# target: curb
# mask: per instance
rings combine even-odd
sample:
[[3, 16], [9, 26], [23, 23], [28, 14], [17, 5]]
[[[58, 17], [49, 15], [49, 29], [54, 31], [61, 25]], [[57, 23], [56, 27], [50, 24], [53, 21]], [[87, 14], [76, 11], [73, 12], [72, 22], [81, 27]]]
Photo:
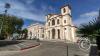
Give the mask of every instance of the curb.
[[27, 47], [23, 48], [19, 49], [21, 50], [24, 50], [32, 48], [40, 45], [40, 42], [39, 44]]

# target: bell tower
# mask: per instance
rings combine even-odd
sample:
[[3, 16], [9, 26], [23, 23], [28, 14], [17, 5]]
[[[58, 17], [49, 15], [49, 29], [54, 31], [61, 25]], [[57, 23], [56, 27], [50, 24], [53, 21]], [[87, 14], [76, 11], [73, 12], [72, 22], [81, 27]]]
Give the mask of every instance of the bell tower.
[[64, 15], [68, 14], [71, 15], [71, 6], [69, 4], [64, 6], [61, 8], [61, 14]]
[[71, 6], [68, 4], [64, 6], [61, 8], [61, 14], [63, 17], [62, 16], [63, 24], [64, 25], [72, 25], [72, 21], [71, 10]]

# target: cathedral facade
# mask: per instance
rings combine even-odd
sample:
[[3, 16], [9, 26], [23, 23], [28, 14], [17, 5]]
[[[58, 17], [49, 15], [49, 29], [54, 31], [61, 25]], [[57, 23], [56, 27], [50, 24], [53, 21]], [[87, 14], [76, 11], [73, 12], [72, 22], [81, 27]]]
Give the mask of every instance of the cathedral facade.
[[[46, 17], [46, 22], [44, 26], [40, 26], [39, 24], [29, 26], [28, 29], [28, 37], [29, 39], [32, 35], [32, 38], [36, 38], [34, 37], [38, 38], [42, 39], [41, 38], [45, 40], [63, 40], [67, 41], [76, 42], [76, 27], [73, 25], [72, 20], [71, 11], [71, 7], [68, 5], [65, 6], [64, 5], [61, 9], [61, 13], [59, 14], [48, 14]], [[41, 32], [42, 31], [44, 32]]]
[[68, 40], [73, 42], [77, 41], [75, 40], [76, 34], [75, 33], [76, 27], [73, 25], [72, 20], [71, 11], [71, 7], [68, 5], [67, 5], [61, 8], [61, 14], [48, 14], [46, 17], [45, 31], [45, 39], [54, 40], [52, 39], [57, 40]]

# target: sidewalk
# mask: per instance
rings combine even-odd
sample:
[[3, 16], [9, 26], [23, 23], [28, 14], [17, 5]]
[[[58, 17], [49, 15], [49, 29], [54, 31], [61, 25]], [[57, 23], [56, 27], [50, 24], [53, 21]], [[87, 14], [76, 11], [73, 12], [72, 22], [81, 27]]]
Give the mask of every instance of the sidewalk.
[[4, 46], [0, 47], [0, 51], [16, 51], [28, 49], [36, 46], [40, 45], [40, 43], [32, 40], [26, 40], [26, 41], [16, 44]]
[[[68, 47], [68, 52], [69, 56], [89, 56], [89, 52], [87, 51], [83, 51], [79, 48], [77, 44], [69, 43], [67, 43]], [[66, 47], [66, 49], [67, 49], [67, 48]]]
[[0, 56], [9, 56], [20, 52], [21, 51], [0, 51]]
[[40, 43], [32, 40], [33, 41], [27, 40], [29, 41], [25, 40], [27, 41], [17, 44], [11, 45], [0, 47], [0, 56], [9, 56], [22, 52], [22, 50], [25, 50], [36, 47], [36, 46], [40, 45]]

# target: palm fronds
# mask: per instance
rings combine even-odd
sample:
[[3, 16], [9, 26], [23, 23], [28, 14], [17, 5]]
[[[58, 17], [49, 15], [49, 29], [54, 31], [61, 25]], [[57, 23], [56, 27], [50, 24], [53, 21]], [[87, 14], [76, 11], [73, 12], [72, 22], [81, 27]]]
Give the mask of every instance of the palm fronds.
[[100, 35], [100, 18], [99, 16], [96, 20], [96, 18], [86, 24], [81, 24], [81, 25], [78, 29], [77, 33], [80, 34], [81, 34], [82, 37], [94, 38], [99, 35]]

